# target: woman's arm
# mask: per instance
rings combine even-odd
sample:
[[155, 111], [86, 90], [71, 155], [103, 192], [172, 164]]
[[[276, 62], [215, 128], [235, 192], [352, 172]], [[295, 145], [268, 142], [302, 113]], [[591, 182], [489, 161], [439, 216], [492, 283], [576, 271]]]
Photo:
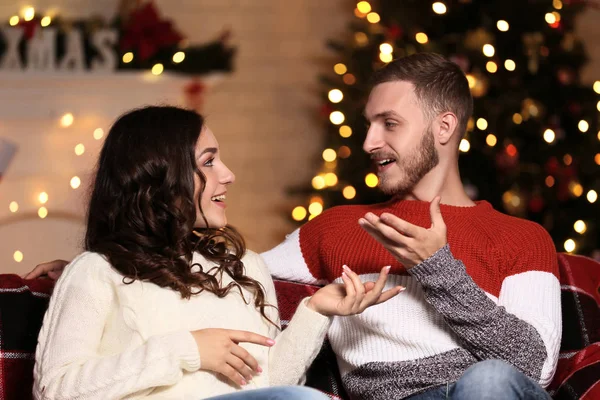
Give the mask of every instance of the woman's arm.
[[69, 265], [57, 283], [47, 311], [39, 337], [34, 372], [34, 396], [39, 399], [97, 399], [118, 398], [137, 393], [141, 394], [159, 386], [174, 384], [181, 379], [184, 370], [193, 371], [200, 369], [200, 360], [197, 345], [190, 332], [183, 331], [152, 337], [143, 344], [109, 356], [101, 356], [98, 351], [101, 340], [110, 312], [117, 307], [114, 285], [110, 279], [111, 267], [99, 254], [83, 253]]

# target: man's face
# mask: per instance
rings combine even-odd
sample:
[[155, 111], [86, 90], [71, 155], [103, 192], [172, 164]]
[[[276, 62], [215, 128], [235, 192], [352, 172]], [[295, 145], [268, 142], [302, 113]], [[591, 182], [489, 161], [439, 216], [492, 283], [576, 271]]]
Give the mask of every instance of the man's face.
[[425, 117], [414, 93], [414, 87], [412, 83], [404, 81], [396, 81], [377, 85], [371, 92], [365, 110], [365, 116], [369, 124], [368, 132], [362, 148], [370, 155], [377, 169], [380, 189], [387, 194], [403, 194], [411, 192], [416, 184], [439, 163], [439, 158], [435, 145], [435, 140], [430, 123]]

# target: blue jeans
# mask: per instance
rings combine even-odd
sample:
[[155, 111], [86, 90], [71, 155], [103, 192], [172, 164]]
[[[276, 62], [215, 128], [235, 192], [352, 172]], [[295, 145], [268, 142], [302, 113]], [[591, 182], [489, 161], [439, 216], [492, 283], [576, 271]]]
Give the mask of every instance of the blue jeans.
[[254, 390], [240, 391], [230, 394], [213, 397], [207, 400], [329, 400], [329, 397], [317, 390], [301, 386], [280, 386]]
[[542, 387], [512, 366], [500, 360], [485, 360], [477, 363], [468, 368], [457, 382], [444, 385], [410, 397], [409, 400], [437, 400], [442, 399], [465, 400], [494, 400], [498, 399], [505, 400], [551, 400], [550, 396]]

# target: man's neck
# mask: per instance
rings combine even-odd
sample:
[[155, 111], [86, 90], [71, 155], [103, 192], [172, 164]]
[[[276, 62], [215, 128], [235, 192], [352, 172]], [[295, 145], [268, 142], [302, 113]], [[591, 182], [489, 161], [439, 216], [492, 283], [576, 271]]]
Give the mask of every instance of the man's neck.
[[417, 200], [431, 202], [438, 194], [441, 198], [441, 203], [447, 205], [463, 207], [474, 206], [475, 204], [469, 197], [465, 191], [461, 180], [457, 162], [453, 162], [448, 165], [442, 165], [440, 164], [433, 169], [419, 181], [412, 191], [399, 197], [399, 199], [410, 200]]

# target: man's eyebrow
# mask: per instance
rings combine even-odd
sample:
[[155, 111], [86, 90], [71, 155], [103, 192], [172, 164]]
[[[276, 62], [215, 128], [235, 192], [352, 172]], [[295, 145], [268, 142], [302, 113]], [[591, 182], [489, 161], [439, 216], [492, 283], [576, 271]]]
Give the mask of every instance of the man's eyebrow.
[[[373, 117], [373, 119], [385, 118], [392, 117], [404, 120], [404, 118], [402, 117], [396, 112], [392, 110], [388, 110], [377, 113]], [[368, 120], [368, 118], [365, 112], [363, 112], [363, 114]]]

